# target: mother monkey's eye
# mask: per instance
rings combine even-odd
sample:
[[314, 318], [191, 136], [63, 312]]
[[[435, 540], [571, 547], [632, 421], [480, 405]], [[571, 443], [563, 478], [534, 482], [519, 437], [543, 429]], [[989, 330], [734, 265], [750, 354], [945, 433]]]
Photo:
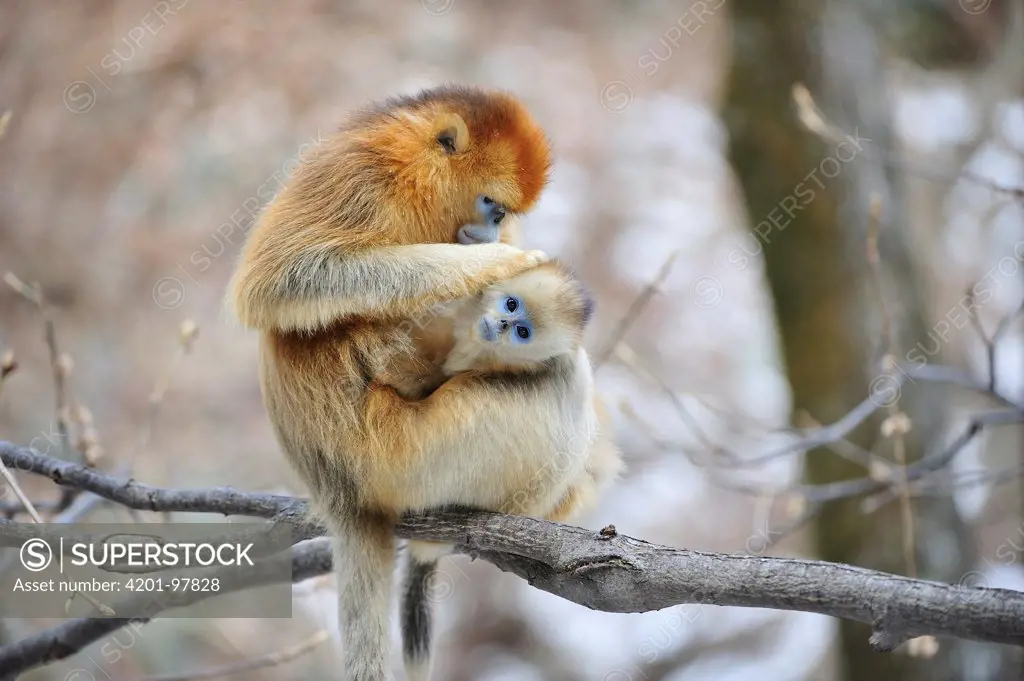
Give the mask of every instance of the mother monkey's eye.
[[456, 137], [456, 130], [446, 130], [438, 134], [437, 141], [442, 147], [448, 155], [453, 155], [457, 152], [455, 139]]

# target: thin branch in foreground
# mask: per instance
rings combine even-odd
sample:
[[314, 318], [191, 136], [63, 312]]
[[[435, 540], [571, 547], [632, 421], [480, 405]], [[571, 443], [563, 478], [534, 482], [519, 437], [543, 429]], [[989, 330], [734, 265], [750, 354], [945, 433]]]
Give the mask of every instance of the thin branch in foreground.
[[[611, 612], [644, 612], [685, 604], [751, 607], [809, 612], [861, 622], [872, 627], [871, 646], [887, 652], [918, 636], [946, 636], [1024, 646], [1024, 592], [929, 582], [841, 564], [812, 560], [701, 552], [656, 545], [611, 532], [601, 532], [524, 517], [485, 512], [449, 510], [407, 516], [395, 527], [398, 537], [453, 544], [460, 551], [485, 560], [528, 581], [532, 586], [593, 609]], [[176, 501], [176, 510], [220, 513], [231, 507], [259, 516], [273, 506], [278, 515], [306, 507], [302, 499], [229, 490], [173, 490], [140, 485], [0, 442], [0, 455], [8, 465], [20, 458], [23, 469], [44, 474], [60, 466], [63, 484], [82, 483], [101, 496], [139, 500], [123, 491], [145, 489], [155, 500]], [[167, 599], [147, 617], [134, 620], [122, 618], [71, 620], [0, 649], [0, 668], [11, 675], [71, 655], [95, 640], [134, 621], [147, 621], [165, 608], [182, 607], [214, 595], [208, 592], [182, 592]], [[331, 547], [328, 539], [318, 538], [295, 545], [290, 558], [282, 554], [256, 563], [255, 569], [243, 575], [224, 575], [221, 593], [267, 584], [280, 579], [279, 561], [291, 560], [293, 582], [327, 573], [331, 566]]]
[[319, 630], [309, 638], [295, 645], [265, 654], [255, 658], [189, 673], [161, 675], [147, 677], [142, 681], [195, 681], [220, 678], [280, 665], [293, 660], [313, 650], [321, 644], [329, 639], [328, 633], [324, 630]]

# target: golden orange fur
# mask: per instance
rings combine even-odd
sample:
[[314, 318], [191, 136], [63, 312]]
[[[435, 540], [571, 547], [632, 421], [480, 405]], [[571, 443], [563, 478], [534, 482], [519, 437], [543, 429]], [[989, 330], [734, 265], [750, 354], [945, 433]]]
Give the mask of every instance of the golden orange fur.
[[[497, 282], [530, 275], [532, 270], [555, 272], [551, 309], [554, 318], [568, 314], [559, 284], [570, 278], [538, 252], [524, 252], [509, 243], [454, 244], [459, 227], [476, 220], [476, 198], [487, 195], [515, 214], [532, 208], [547, 181], [551, 155], [544, 134], [519, 101], [507, 94], [463, 87], [444, 87], [374, 105], [354, 115], [300, 170], [267, 208], [247, 240], [230, 286], [229, 298], [241, 323], [260, 330], [260, 375], [265, 404], [280, 443], [336, 536], [339, 615], [345, 658], [339, 673], [348, 681], [391, 680], [388, 636], [390, 576], [395, 560], [394, 522], [402, 512], [454, 504], [543, 516], [570, 517], [619, 471], [618, 454], [601, 428], [589, 361], [575, 332], [545, 362], [504, 366], [483, 360], [448, 378], [443, 365], [459, 341], [451, 329], [419, 333], [435, 310], [484, 293]], [[410, 679], [423, 681], [429, 677], [429, 612], [420, 586], [430, 558], [411, 566], [403, 631]], [[516, 241], [512, 215], [501, 224], [502, 241]]]
[[[305, 472], [315, 496], [338, 497], [334, 502], [354, 505], [394, 522], [401, 513], [449, 504], [471, 505], [512, 512], [522, 501], [511, 494], [530, 486], [514, 479], [531, 476], [553, 456], [552, 450], [580, 434], [595, 434], [589, 366], [579, 346], [587, 319], [585, 292], [567, 269], [551, 261], [489, 288], [518, 294], [531, 305], [537, 333], [532, 356], [503, 346], [490, 347], [472, 336], [473, 322], [490, 291], [461, 301], [423, 328], [361, 318], [341, 323], [313, 336], [297, 332], [270, 333], [262, 347], [261, 378], [269, 410], [288, 452], [318, 450], [317, 466]], [[479, 466], [471, 461], [442, 472], [435, 470], [457, 451], [472, 452], [481, 433], [492, 432], [493, 448], [503, 452], [510, 447], [496, 435], [507, 426], [510, 438], [531, 439], [535, 450], [521, 455], [537, 459], [537, 467], [524, 466], [522, 458], [506, 457], [487, 492], [479, 482], [467, 486], [458, 476]], [[579, 422], [587, 422], [584, 430], [567, 429], [564, 441], [551, 442], [550, 428], [528, 434], [529, 426], [514, 425], [515, 418], [543, 422], [544, 418], [524, 411], [546, 406], [555, 409], [580, 404]], [[572, 476], [543, 484], [544, 490], [518, 512], [544, 516], [570, 491]], [[320, 466], [320, 458], [342, 459], [355, 487], [339, 496]], [[447, 474], [454, 476], [444, 490], [436, 481]], [[423, 341], [433, 344], [433, 357], [424, 356]], [[302, 470], [308, 456], [292, 457]], [[404, 382], [407, 395], [388, 382]], [[474, 423], [474, 414], [485, 414], [486, 422]], [[589, 435], [578, 443], [584, 446], [594, 440]]]
[[[307, 161], [261, 216], [245, 246], [231, 286], [231, 301], [242, 324], [258, 329], [319, 330], [347, 314], [404, 317], [434, 305], [479, 292], [483, 287], [537, 264], [542, 258], [501, 243], [465, 247], [453, 243], [456, 229], [475, 220], [475, 198], [486, 194], [515, 214], [531, 209], [548, 179], [551, 152], [543, 132], [519, 101], [507, 94], [462, 87], [444, 87], [374, 106], [354, 116]], [[439, 139], [451, 139], [455, 153], [449, 153]]]

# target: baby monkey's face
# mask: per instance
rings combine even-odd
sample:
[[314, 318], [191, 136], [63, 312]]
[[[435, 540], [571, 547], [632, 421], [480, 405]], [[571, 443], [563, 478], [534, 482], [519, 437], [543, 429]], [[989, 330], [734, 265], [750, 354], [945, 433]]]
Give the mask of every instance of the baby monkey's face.
[[536, 268], [494, 285], [478, 296], [465, 308], [458, 325], [457, 336], [476, 346], [483, 356], [509, 363], [536, 363], [569, 352], [578, 345], [588, 316], [589, 297], [571, 276], [554, 266], [542, 265]]
[[534, 335], [534, 326], [525, 302], [517, 296], [500, 291], [492, 290], [485, 295], [484, 310], [479, 319], [477, 331], [481, 340], [490, 343], [503, 343], [517, 346], [531, 343]]

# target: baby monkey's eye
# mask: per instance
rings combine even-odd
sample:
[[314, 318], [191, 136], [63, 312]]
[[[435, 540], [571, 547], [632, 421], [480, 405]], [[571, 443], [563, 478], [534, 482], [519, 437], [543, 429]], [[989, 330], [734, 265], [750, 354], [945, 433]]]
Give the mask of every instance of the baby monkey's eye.
[[508, 297], [505, 301], [505, 308], [508, 312], [513, 313], [519, 308], [519, 303], [517, 299], [513, 297]]
[[521, 325], [516, 325], [516, 333], [518, 337], [525, 340], [530, 338], [531, 333], [528, 327]]

